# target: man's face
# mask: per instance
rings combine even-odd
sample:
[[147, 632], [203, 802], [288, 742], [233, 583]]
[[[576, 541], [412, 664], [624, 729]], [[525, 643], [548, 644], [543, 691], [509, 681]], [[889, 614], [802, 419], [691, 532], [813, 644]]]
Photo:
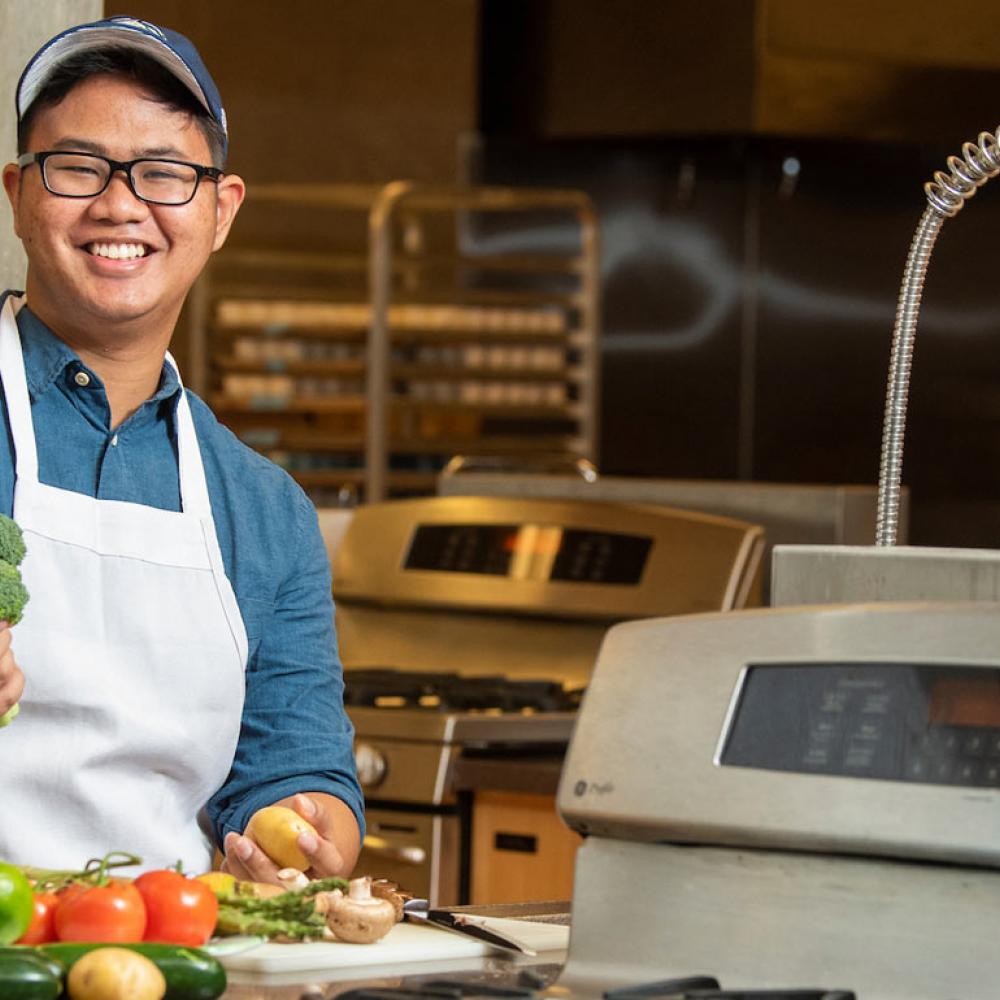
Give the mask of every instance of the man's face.
[[[3, 170], [4, 185], [12, 204], [16, 234], [21, 238], [29, 261], [27, 291], [31, 308], [57, 332], [111, 336], [117, 331], [171, 332], [186, 295], [211, 253], [222, 245], [245, 193], [241, 179], [229, 174], [218, 183], [203, 179], [192, 201], [179, 207], [146, 204], [133, 195], [123, 172], [115, 173], [107, 189], [98, 196], [76, 199], [52, 195], [45, 190], [37, 163], [21, 169], [11, 164]], [[71, 150], [97, 153], [123, 162], [142, 157], [174, 159], [210, 166], [209, 143], [190, 115], [170, 110], [139, 85], [123, 77], [104, 75], [90, 78], [75, 87], [59, 104], [39, 112], [31, 129], [26, 151]]]

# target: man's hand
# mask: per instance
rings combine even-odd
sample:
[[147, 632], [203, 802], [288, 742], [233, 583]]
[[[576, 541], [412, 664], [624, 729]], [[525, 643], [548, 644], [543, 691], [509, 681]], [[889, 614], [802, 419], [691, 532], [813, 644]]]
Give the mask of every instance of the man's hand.
[[4, 715], [11, 707], [19, 701], [24, 689], [24, 675], [17, 665], [11, 648], [12, 632], [6, 622], [0, 622], [0, 716]]
[[[347, 877], [352, 871], [360, 849], [358, 826], [352, 811], [340, 800], [328, 794], [312, 792], [284, 799], [272, 804], [286, 806], [293, 809], [316, 829], [318, 837], [308, 833], [300, 834], [297, 842], [300, 849], [311, 863], [305, 874], [315, 879], [333, 875]], [[220, 867], [242, 880], [276, 883], [279, 867], [251, 838], [231, 832], [225, 838], [225, 859]]]

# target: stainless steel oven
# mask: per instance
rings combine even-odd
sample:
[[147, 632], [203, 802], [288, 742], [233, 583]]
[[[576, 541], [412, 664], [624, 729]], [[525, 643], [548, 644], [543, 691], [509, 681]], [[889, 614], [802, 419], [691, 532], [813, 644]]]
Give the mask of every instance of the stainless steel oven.
[[572, 501], [432, 497], [358, 507], [338, 544], [333, 568], [338, 628], [345, 671], [347, 708], [357, 732], [356, 758], [367, 801], [368, 834], [359, 868], [389, 877], [437, 903], [465, 902], [469, 892], [474, 791], [461, 791], [454, 780], [459, 761], [471, 754], [543, 756], [560, 762], [575, 721], [575, 711], [607, 628], [615, 622], [647, 616], [742, 607], [757, 600], [763, 534], [757, 526], [731, 519], [639, 505]]

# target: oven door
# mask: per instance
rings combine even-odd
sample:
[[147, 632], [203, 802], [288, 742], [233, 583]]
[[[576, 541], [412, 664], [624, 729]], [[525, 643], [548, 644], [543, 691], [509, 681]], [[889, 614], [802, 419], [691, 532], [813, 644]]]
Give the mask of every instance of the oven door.
[[465, 901], [468, 894], [468, 849], [459, 810], [405, 809], [369, 801], [366, 810], [366, 835], [356, 871], [360, 874], [389, 879], [414, 896], [427, 898], [432, 906], [455, 905]]

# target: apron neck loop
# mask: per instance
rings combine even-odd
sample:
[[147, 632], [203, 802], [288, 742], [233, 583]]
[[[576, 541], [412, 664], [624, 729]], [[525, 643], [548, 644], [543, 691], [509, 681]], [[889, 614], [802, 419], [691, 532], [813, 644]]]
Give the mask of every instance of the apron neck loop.
[[20, 338], [16, 322], [16, 314], [24, 304], [24, 298], [10, 295], [5, 299], [0, 316], [0, 377], [2, 381], [15, 455], [15, 474], [17, 478], [32, 482], [38, 482], [38, 464], [35, 437]]

